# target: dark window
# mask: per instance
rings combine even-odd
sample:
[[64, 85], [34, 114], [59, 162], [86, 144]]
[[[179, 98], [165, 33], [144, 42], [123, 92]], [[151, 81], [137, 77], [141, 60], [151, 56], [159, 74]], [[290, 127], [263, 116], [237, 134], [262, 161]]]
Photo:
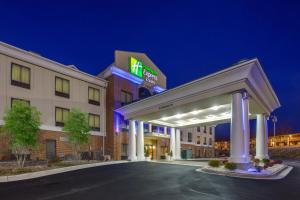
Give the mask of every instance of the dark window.
[[30, 105], [30, 101], [22, 99], [12, 98], [11, 99], [11, 106], [12, 108], [14, 103], [19, 101], [24, 103], [28, 105]]
[[197, 128], [197, 132], [201, 132], [201, 127], [199, 125]]
[[212, 145], [212, 138], [209, 138], [209, 145]]
[[13, 63], [11, 65], [11, 85], [18, 86], [24, 88], [30, 89], [30, 68], [26, 67]]
[[90, 114], [89, 115], [89, 125], [93, 131], [100, 131], [100, 115]]
[[56, 107], [55, 110], [55, 120], [56, 126], [58, 126], [63, 127], [65, 122], [68, 118], [69, 114], [69, 109], [62, 108], [58, 107]]
[[204, 126], [204, 133], [207, 133], [207, 128], [208, 127]]
[[212, 135], [212, 133], [213, 127], [209, 127], [209, 134]]
[[197, 136], [197, 144], [200, 144], [201, 140], [201, 137], [199, 136]]
[[204, 137], [204, 140], [203, 145], [206, 145], [207, 144], [206, 139], [206, 137]]
[[121, 93], [121, 97], [120, 101], [122, 105], [125, 105], [132, 102], [133, 101], [133, 97], [132, 93], [125, 91], [122, 90]]
[[139, 98], [141, 99], [146, 98], [150, 96], [151, 96], [151, 95], [150, 91], [146, 88], [144, 87], [140, 87], [139, 90]]
[[188, 132], [188, 142], [192, 142], [192, 133], [190, 132]]
[[70, 81], [59, 77], [55, 77], [55, 95], [58, 96], [68, 98], [70, 97]]
[[184, 132], [180, 131], [180, 141], [183, 141], [183, 133]]
[[88, 90], [88, 98], [89, 104], [98, 105], [100, 105], [100, 90], [98, 89], [94, 89], [96, 88], [89, 87]]

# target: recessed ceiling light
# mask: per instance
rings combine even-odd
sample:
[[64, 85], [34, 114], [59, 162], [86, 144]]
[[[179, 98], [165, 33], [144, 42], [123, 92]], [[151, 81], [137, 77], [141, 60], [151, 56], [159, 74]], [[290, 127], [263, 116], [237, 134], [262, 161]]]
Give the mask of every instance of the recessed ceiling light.
[[214, 106], [212, 107], [211, 108], [211, 109], [216, 111], [217, 110], [221, 107], [219, 106]]

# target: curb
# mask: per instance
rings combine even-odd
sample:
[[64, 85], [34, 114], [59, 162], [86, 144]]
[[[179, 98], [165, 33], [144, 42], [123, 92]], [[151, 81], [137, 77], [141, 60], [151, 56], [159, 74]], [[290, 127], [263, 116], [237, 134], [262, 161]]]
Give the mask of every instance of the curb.
[[10, 182], [24, 180], [32, 179], [46, 176], [51, 175], [67, 172], [72, 171], [89, 168], [101, 166], [112, 165], [118, 164], [129, 163], [129, 161], [113, 161], [111, 162], [95, 163], [78, 165], [74, 166], [58, 168], [54, 169], [47, 170], [34, 172], [21, 174], [15, 175], [4, 176], [0, 176], [0, 183], [3, 182]]
[[223, 176], [238, 178], [247, 179], [264, 180], [277, 180], [285, 178], [291, 171], [294, 168], [291, 166], [286, 166], [286, 167], [279, 171], [277, 171], [272, 174], [264, 176], [250, 175], [244, 175], [243, 177], [243, 174], [238, 174], [222, 172], [218, 173], [219, 172], [207, 171], [200, 168], [195, 170], [198, 172], [206, 173], [207, 174]]

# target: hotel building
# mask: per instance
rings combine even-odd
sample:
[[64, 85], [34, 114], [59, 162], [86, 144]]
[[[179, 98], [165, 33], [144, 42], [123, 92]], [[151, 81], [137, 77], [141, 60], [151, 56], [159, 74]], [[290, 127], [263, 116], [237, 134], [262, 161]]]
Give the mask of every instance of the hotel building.
[[214, 157], [214, 148], [215, 126], [222, 123], [231, 123], [230, 144], [230, 161], [243, 165], [250, 162], [249, 151], [250, 138], [249, 127], [249, 119], [257, 119], [256, 136], [256, 158], [268, 158], [267, 120], [269, 115], [281, 105], [257, 58], [245, 60], [223, 70], [176, 87], [167, 90], [167, 79], [163, 72], [154, 64], [146, 54], [126, 51], [115, 51], [114, 60], [109, 66], [96, 77], [80, 71], [74, 66], [66, 66], [33, 53], [16, 48], [0, 42], [0, 74], [1, 78], [0, 93], [1, 102], [0, 107], [0, 116], [2, 120], [5, 108], [9, 108], [15, 99], [21, 99], [36, 107], [42, 114], [42, 123], [38, 150], [32, 154], [31, 158], [47, 159], [56, 156], [63, 157], [70, 154], [68, 139], [64, 137], [61, 129], [70, 109], [76, 107], [89, 114], [89, 123], [92, 129], [90, 134], [91, 142], [83, 151], [91, 151], [97, 157], [102, 154], [109, 155], [115, 160], [125, 159], [132, 160], [145, 160], [145, 150], [149, 151], [151, 159], [163, 159], [167, 153], [172, 153], [174, 159], [205, 157]]
[[[3, 117], [6, 109], [10, 108], [15, 100], [22, 100], [35, 107], [41, 114], [41, 123], [38, 149], [31, 154], [31, 159], [49, 159], [55, 156], [64, 157], [72, 154], [71, 148], [66, 137], [62, 133], [62, 128], [71, 108], [78, 108], [83, 112], [88, 113], [89, 121], [92, 130], [90, 133], [90, 144], [83, 151], [91, 150], [95, 153], [95, 157], [102, 155], [104, 148], [103, 143], [103, 139], [106, 135], [106, 95], [107, 81], [98, 77], [87, 74], [79, 70], [74, 66], [67, 66], [43, 57], [35, 53], [17, 48], [4, 43], [0, 43], [0, 125], [4, 124]], [[9, 155], [8, 140], [1, 138], [0, 155], [1, 157]]]

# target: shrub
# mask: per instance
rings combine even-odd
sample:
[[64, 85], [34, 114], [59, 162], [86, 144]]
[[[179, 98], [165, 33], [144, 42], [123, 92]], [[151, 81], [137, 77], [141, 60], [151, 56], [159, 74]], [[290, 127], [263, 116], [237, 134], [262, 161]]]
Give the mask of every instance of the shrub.
[[211, 160], [208, 162], [209, 166], [214, 167], [219, 167], [220, 165], [220, 161], [218, 160]]
[[236, 163], [228, 162], [227, 162], [224, 167], [227, 169], [231, 170], [235, 170], [237, 167]]
[[261, 160], [263, 161], [262, 162], [265, 164], [270, 162], [270, 160], [265, 158]]

